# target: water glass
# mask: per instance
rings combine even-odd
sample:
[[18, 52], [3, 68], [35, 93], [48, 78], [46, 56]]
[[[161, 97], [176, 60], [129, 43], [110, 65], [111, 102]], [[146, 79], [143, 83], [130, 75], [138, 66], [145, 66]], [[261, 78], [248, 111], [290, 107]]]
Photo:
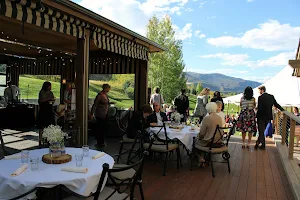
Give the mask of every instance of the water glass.
[[83, 152], [83, 156], [86, 157], [90, 156], [89, 155], [89, 146], [87, 145], [83, 145], [82, 148]]
[[75, 154], [76, 162], [76, 167], [81, 167], [82, 166], [83, 154], [77, 154], [76, 156]]
[[31, 170], [34, 171], [38, 170], [39, 157], [32, 157], [30, 158]]
[[28, 163], [29, 153], [29, 151], [27, 150], [22, 150], [21, 155], [21, 162], [24, 163]]

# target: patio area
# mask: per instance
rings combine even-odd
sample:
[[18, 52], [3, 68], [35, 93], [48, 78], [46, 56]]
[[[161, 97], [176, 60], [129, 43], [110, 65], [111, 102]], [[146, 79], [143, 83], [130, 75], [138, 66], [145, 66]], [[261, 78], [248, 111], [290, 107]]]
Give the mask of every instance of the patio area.
[[[226, 164], [215, 164], [216, 178], [211, 177], [211, 167], [199, 168], [194, 166], [191, 172], [190, 167], [189, 158], [185, 152], [181, 149], [182, 155], [183, 167], [177, 172], [175, 161], [169, 161], [167, 167], [167, 172], [166, 176], [162, 176], [162, 171], [163, 163], [158, 161], [155, 165], [148, 157], [145, 163], [143, 177], [143, 182], [145, 197], [148, 200], [183, 199], [187, 200], [216, 199], [249, 199], [253, 200], [258, 199], [286, 199], [293, 200], [294, 198], [280, 159], [277, 149], [272, 139], [268, 139], [267, 147], [265, 151], [251, 149], [250, 151], [242, 150], [241, 145], [241, 138], [238, 136], [233, 136], [229, 145], [231, 157], [230, 161], [231, 167], [231, 174], [228, 173]], [[4, 130], [3, 135], [4, 141], [9, 152], [13, 153], [25, 148], [33, 149], [37, 148], [38, 140], [38, 135], [34, 130], [26, 131], [20, 131]], [[117, 154], [119, 146], [118, 138], [107, 138], [107, 147], [103, 150], [110, 154]], [[91, 149], [98, 149], [93, 138], [89, 136], [89, 144]], [[140, 199], [138, 191], [135, 198]]]

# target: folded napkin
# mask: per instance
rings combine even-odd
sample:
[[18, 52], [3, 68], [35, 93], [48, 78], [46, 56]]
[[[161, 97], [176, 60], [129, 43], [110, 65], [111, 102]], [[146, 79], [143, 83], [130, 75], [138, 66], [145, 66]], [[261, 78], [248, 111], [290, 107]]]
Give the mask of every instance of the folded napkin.
[[105, 155], [105, 153], [103, 152], [101, 152], [96, 155], [91, 158], [93, 159], [97, 159]]
[[84, 168], [72, 167], [65, 167], [60, 170], [70, 172], [81, 173], [87, 173], [88, 172], [88, 168]]
[[16, 159], [20, 159], [21, 157], [21, 155], [19, 154], [13, 154], [15, 155], [6, 156], [3, 158], [7, 160]]
[[16, 171], [11, 174], [11, 176], [17, 176], [21, 174], [23, 172], [28, 168], [28, 164], [23, 164], [23, 165], [16, 170]]

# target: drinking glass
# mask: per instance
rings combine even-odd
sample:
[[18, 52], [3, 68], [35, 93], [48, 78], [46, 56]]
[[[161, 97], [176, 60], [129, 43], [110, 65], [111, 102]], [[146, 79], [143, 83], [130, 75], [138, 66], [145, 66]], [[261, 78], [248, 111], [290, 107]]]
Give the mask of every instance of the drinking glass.
[[83, 154], [77, 154], [76, 156], [75, 154], [76, 162], [76, 167], [81, 167], [82, 166]]
[[30, 158], [31, 170], [34, 171], [38, 170], [39, 157], [32, 157]]
[[83, 152], [83, 156], [86, 157], [90, 156], [89, 155], [89, 146], [87, 145], [83, 145], [82, 148]]
[[22, 150], [21, 155], [21, 162], [24, 163], [28, 163], [29, 153], [29, 151], [27, 150]]

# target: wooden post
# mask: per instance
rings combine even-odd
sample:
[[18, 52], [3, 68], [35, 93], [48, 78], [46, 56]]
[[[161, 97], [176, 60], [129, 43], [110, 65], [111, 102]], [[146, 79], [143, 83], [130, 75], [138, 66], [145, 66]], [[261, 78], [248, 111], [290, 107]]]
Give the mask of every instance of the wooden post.
[[296, 122], [292, 119], [290, 119], [290, 129], [289, 144], [289, 156], [288, 156], [291, 161], [293, 159], [294, 147], [295, 130], [295, 128]]
[[89, 49], [90, 40], [89, 36], [90, 34], [88, 30], [84, 30], [84, 37], [82, 38], [77, 39], [77, 48], [76, 71], [76, 76], [75, 80], [76, 86], [76, 125], [79, 131], [78, 135], [79, 135], [77, 143], [78, 147], [79, 146], [86, 144], [87, 144], [88, 140], [88, 79], [89, 71], [88, 73], [89, 65]]
[[135, 84], [135, 96], [134, 100], [135, 104], [134, 106], [135, 110], [137, 110], [141, 108], [141, 106], [147, 103], [150, 103], [147, 101], [148, 97], [148, 62], [146, 61], [139, 60], [138, 64], [136, 65]]
[[282, 137], [281, 144], [284, 145], [285, 144], [286, 132], [287, 120], [287, 116], [283, 113], [281, 114], [283, 114], [282, 129]]

